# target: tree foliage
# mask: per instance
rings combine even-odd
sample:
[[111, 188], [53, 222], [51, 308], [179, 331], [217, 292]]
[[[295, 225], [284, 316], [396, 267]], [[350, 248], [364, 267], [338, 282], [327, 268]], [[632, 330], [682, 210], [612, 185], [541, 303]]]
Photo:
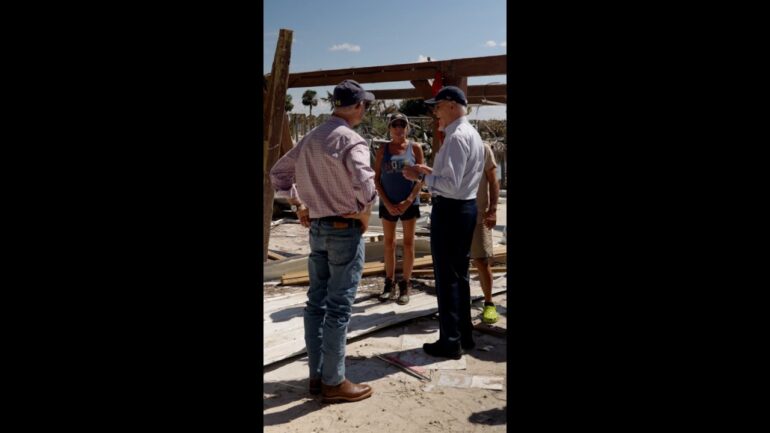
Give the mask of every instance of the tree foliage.
[[286, 94], [285, 105], [285, 110], [286, 112], [290, 112], [294, 107], [293, 103], [292, 102], [292, 95], [288, 94]]
[[302, 104], [309, 107], [309, 115], [313, 116], [312, 115], [312, 107], [318, 105], [318, 100], [316, 97], [317, 91], [308, 89], [303, 93], [302, 98]]
[[488, 140], [505, 139], [507, 135], [507, 122], [504, 120], [499, 120], [492, 119], [488, 120], [478, 120], [478, 131], [482, 137], [482, 139]]
[[332, 112], [334, 108], [333, 95], [333, 94], [327, 90], [327, 92], [326, 90], [327, 96], [321, 98], [322, 101], [328, 103], [331, 111], [332, 109]]
[[424, 104], [424, 99], [403, 99], [399, 105], [399, 111], [409, 117], [414, 116], [423, 116], [430, 115], [430, 112], [428, 106]]

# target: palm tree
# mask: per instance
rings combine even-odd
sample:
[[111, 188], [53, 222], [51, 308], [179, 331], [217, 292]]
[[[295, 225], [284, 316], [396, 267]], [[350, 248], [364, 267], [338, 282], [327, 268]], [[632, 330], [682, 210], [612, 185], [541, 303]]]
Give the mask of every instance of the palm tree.
[[292, 95], [288, 94], [286, 94], [285, 106], [285, 110], [286, 112], [290, 112], [293, 108], [294, 106], [292, 102]]
[[302, 104], [309, 107], [309, 115], [312, 116], [312, 107], [317, 105], [318, 101], [315, 97], [317, 92], [313, 90], [306, 90], [302, 96]]
[[331, 110], [333, 111], [334, 107], [333, 94], [327, 90], [326, 93], [327, 93], [327, 97], [322, 97], [321, 100], [329, 104]]

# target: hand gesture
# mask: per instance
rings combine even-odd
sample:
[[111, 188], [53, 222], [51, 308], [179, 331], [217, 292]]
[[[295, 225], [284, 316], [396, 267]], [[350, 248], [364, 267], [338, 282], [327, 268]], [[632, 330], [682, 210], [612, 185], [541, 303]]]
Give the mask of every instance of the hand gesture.
[[407, 198], [406, 200], [402, 201], [395, 206], [396, 210], [398, 211], [398, 215], [404, 214], [411, 204], [413, 202]]
[[371, 209], [368, 207], [361, 212], [356, 213], [352, 213], [341, 215], [345, 218], [356, 219], [360, 220], [362, 225], [361, 232], [364, 233], [368, 229], [368, 225], [371, 212]]
[[491, 230], [492, 229], [496, 226], [496, 209], [492, 208], [484, 212], [484, 220], [483, 222], [485, 226], [486, 227]]
[[389, 203], [384, 203], [384, 205], [389, 214], [395, 216], [399, 215], [402, 213], [398, 208], [398, 206], [388, 202]]

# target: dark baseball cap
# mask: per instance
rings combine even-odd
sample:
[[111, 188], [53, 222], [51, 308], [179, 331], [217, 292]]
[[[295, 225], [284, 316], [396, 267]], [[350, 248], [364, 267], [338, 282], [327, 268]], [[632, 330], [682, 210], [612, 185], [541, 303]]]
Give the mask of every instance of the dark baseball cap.
[[463, 91], [459, 88], [455, 86], [446, 86], [441, 88], [434, 98], [428, 99], [423, 102], [428, 105], [433, 105], [442, 100], [450, 100], [458, 103], [462, 105], [467, 106], [467, 100]]
[[405, 115], [401, 113], [395, 113], [390, 119], [388, 123], [388, 127], [389, 126], [397, 120], [401, 120], [405, 122], [406, 122], [407, 126], [409, 125], [408, 117]]
[[335, 107], [343, 107], [353, 105], [363, 100], [371, 102], [375, 99], [373, 94], [364, 90], [359, 83], [354, 80], [348, 80], [343, 81], [335, 87], [333, 97]]

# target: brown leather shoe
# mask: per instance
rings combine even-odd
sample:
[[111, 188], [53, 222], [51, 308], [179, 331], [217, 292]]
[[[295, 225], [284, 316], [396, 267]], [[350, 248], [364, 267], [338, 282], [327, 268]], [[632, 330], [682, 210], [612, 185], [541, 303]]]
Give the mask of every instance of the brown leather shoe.
[[323, 397], [323, 402], [327, 403], [342, 402], [352, 402], [362, 400], [371, 396], [373, 392], [372, 388], [368, 385], [364, 384], [355, 384], [346, 379], [343, 382], [336, 386], [329, 386], [325, 384], [321, 385]]
[[321, 393], [321, 385], [322, 383], [320, 378], [315, 379], [311, 378], [309, 380], [309, 390], [310, 394], [316, 395]]

